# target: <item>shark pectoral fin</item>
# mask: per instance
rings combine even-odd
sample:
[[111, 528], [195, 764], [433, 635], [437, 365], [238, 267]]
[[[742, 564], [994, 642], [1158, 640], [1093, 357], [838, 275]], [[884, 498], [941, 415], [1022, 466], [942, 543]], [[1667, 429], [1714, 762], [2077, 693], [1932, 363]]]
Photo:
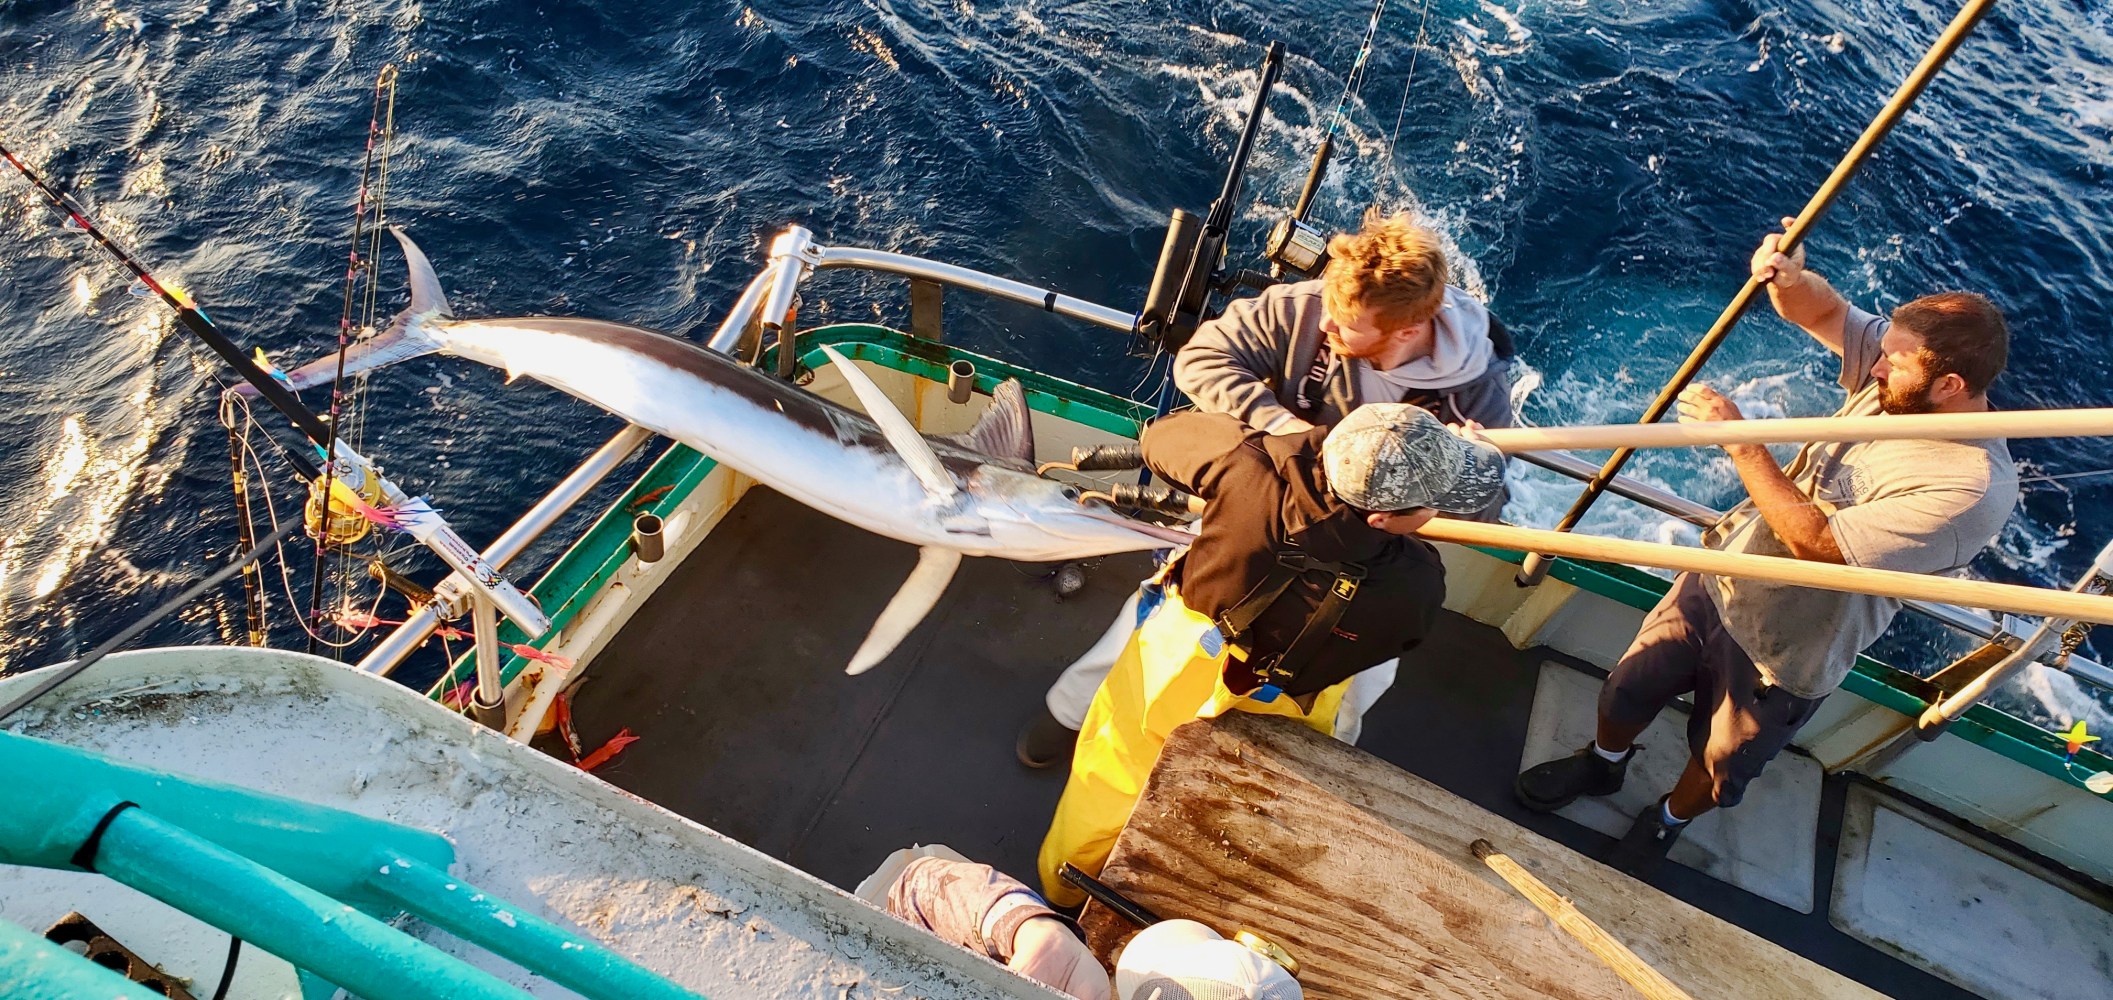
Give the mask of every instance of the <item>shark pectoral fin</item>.
[[868, 376], [831, 346], [825, 344], [820, 347], [857, 397], [890, 444], [900, 455], [929, 494], [942, 498], [954, 498], [959, 492], [958, 487], [926, 440]]
[[848, 675], [860, 675], [886, 658], [909, 633], [924, 619], [946, 590], [962, 559], [960, 551], [930, 546], [922, 547], [917, 565], [871, 627], [868, 634], [846, 668]]

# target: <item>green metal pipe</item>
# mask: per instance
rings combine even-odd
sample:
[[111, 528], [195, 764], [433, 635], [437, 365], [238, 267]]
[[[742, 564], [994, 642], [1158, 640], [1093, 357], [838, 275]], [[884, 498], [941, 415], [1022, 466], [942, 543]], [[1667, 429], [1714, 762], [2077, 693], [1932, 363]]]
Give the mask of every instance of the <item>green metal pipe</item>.
[[381, 903], [368, 890], [363, 863], [377, 844], [387, 844], [404, 856], [444, 870], [454, 859], [454, 847], [438, 834], [285, 797], [125, 763], [94, 753], [0, 731], [0, 773], [37, 776], [33, 785], [9, 793], [6, 809], [0, 809], [0, 862], [72, 871], [71, 856], [111, 805], [126, 800], [219, 846], [325, 894], [356, 903]]
[[0, 994], [12, 1000], [161, 1000], [157, 994], [113, 971], [6, 920], [0, 918]]
[[529, 995], [354, 908], [210, 843], [137, 807], [119, 811], [109, 822], [93, 860], [97, 871], [249, 942], [357, 995], [415, 1000], [525, 1000]]
[[382, 863], [370, 867], [369, 881], [374, 890], [430, 923], [594, 1000], [702, 1000], [700, 996], [590, 940], [586, 939], [434, 869], [403, 857], [386, 857]]

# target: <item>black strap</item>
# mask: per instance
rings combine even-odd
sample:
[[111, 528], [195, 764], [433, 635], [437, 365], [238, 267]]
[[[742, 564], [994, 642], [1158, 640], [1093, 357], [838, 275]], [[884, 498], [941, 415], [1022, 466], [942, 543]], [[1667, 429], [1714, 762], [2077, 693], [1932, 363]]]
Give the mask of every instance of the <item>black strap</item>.
[[101, 841], [110, 825], [120, 813], [131, 808], [136, 808], [138, 804], [128, 800], [116, 804], [100, 818], [90, 833], [70, 859], [71, 864], [84, 871], [96, 873], [95, 860], [99, 851]]
[[1247, 664], [1256, 677], [1286, 689], [1326, 643], [1349, 606], [1368, 570], [1360, 563], [1321, 561], [1295, 551], [1278, 553], [1278, 567], [1234, 607], [1219, 616], [1216, 622], [1222, 638], [1229, 644], [1240, 643], [1254, 623], [1276, 602], [1296, 579], [1309, 573], [1324, 572], [1332, 575], [1327, 594], [1309, 616], [1290, 646], [1271, 661]]
[[1302, 553], [1288, 551], [1277, 553], [1278, 565], [1235, 605], [1218, 616], [1215, 622], [1222, 638], [1228, 643], [1237, 642], [1245, 636], [1251, 627], [1276, 601], [1294, 580], [1316, 564]]
[[1329, 587], [1328, 592], [1288, 648], [1275, 661], [1256, 671], [1257, 675], [1288, 691], [1327, 642], [1357, 593], [1367, 570], [1355, 562], [1341, 565]]

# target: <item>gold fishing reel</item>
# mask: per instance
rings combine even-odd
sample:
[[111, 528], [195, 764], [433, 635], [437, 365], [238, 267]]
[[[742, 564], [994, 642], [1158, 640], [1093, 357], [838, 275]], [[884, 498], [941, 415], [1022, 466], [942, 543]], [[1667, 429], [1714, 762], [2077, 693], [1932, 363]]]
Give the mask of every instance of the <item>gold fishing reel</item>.
[[[359, 511], [359, 504], [377, 508], [383, 503], [379, 479], [345, 462], [337, 462], [330, 474], [312, 481], [304, 511], [305, 528], [308, 535], [330, 547], [344, 547], [359, 542], [369, 534], [374, 525]], [[326, 480], [329, 487], [329, 496], [326, 504], [323, 492]]]

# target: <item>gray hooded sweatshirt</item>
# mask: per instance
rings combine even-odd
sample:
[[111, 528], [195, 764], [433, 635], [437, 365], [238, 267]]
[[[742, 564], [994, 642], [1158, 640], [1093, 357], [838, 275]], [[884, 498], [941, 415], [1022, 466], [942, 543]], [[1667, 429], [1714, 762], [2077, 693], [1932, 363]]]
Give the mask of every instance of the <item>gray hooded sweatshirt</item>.
[[[1322, 281], [1276, 285], [1255, 297], [1233, 301], [1220, 316], [1201, 325], [1175, 358], [1173, 380], [1202, 410], [1229, 414], [1266, 433], [1289, 433], [1301, 429], [1295, 420], [1322, 426], [1335, 424], [1352, 409], [1367, 402], [1411, 402], [1425, 407], [1447, 423], [1479, 422], [1483, 427], [1509, 427], [1515, 424], [1508, 379], [1509, 361], [1491, 346], [1492, 318], [1485, 307], [1460, 289], [1448, 286], [1436, 323], [1437, 342], [1432, 355], [1381, 375], [1362, 362], [1335, 357], [1322, 332]], [[1473, 519], [1495, 521], [1505, 499], [1501, 495], [1494, 505]], [[1373, 395], [1377, 389], [1385, 389], [1390, 399]]]

